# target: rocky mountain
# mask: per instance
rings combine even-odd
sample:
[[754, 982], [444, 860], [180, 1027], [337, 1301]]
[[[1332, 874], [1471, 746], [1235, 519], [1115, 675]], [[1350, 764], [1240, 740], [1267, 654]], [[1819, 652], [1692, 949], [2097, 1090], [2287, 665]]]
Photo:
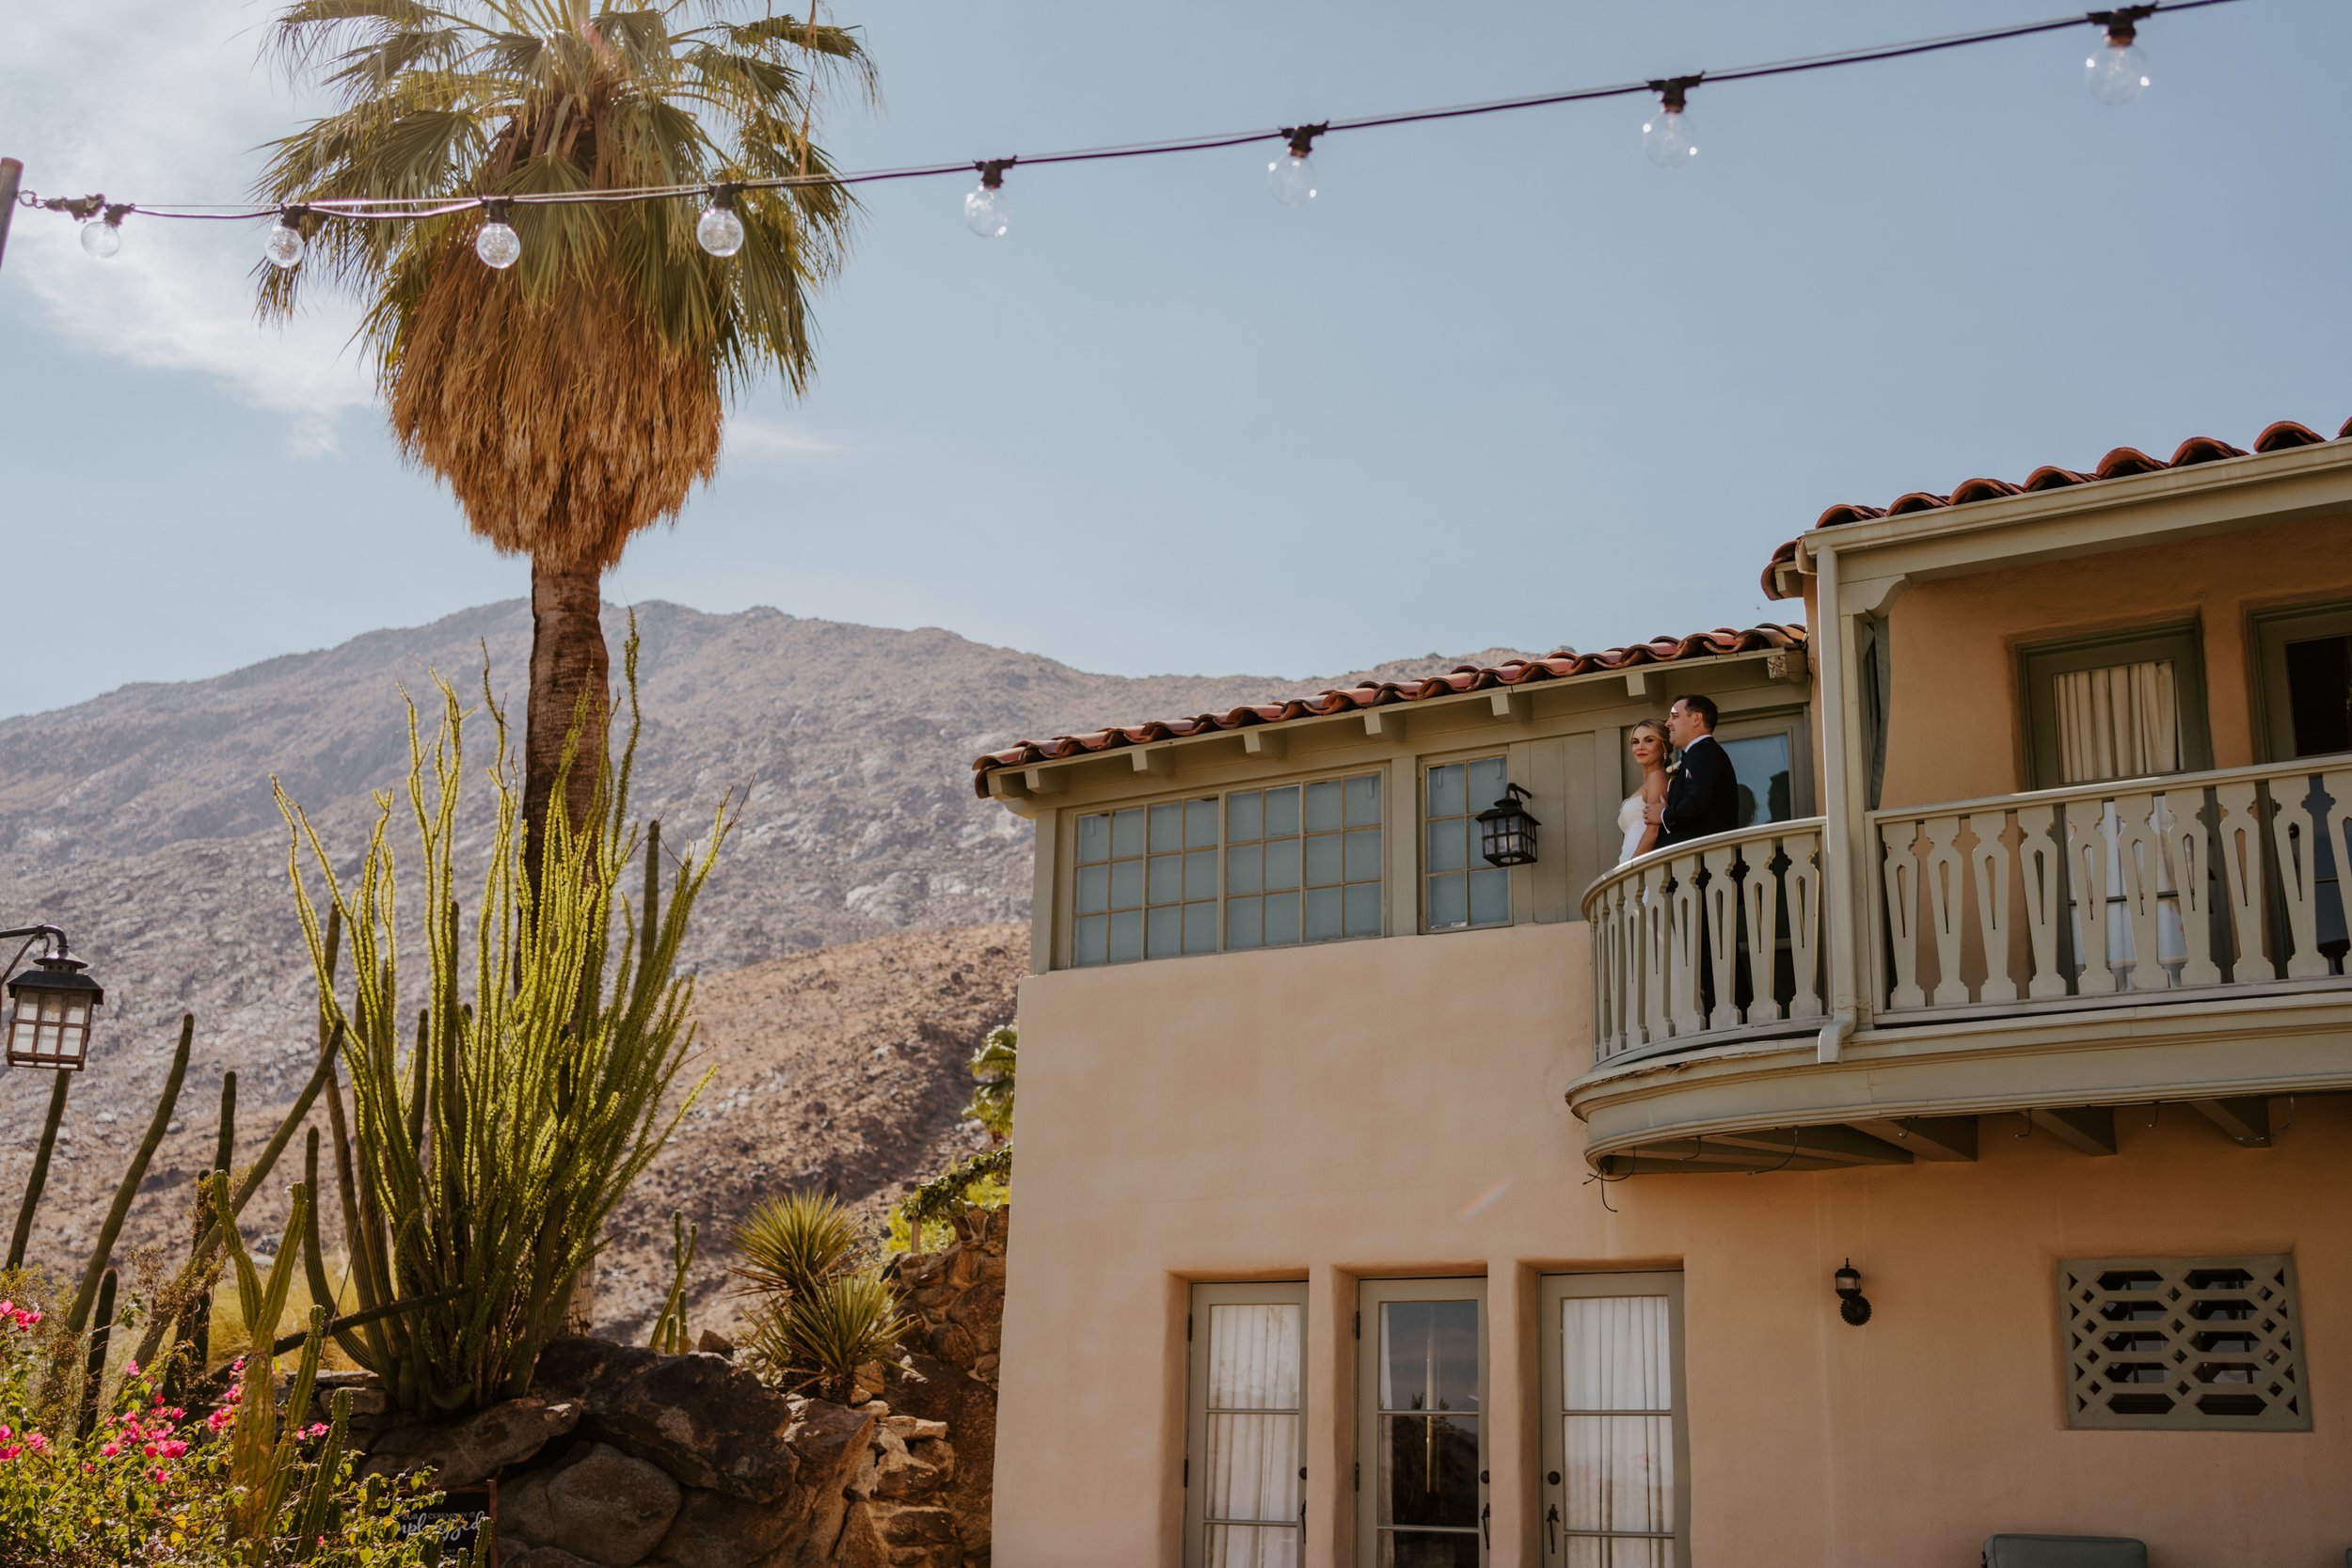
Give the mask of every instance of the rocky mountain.
[[[737, 1081], [683, 1132], [670, 1169], [743, 1173], [704, 1221], [707, 1247], [724, 1232], [725, 1209], [764, 1183], [831, 1180], [853, 1199], [870, 1197], [953, 1142], [963, 1057], [979, 1030], [1009, 1014], [1011, 980], [1024, 965], [1030, 829], [970, 791], [969, 759], [1017, 738], [1195, 712], [1359, 679], [1099, 675], [934, 628], [898, 631], [755, 611], [718, 616], [658, 602], [638, 608], [643, 718], [634, 796], [674, 843], [703, 831], [732, 793], [735, 829], [701, 907], [688, 958], [708, 979], [702, 1001]], [[206, 681], [132, 686], [66, 709], [0, 721], [0, 915], [63, 925], [109, 992], [90, 1069], [77, 1082], [31, 1256], [78, 1267], [156, 1097], [180, 1013], [198, 1015], [196, 1062], [149, 1186], [175, 1190], [209, 1153], [220, 1073], [239, 1071], [241, 1153], [249, 1157], [306, 1077], [314, 1048], [312, 982], [286, 886], [289, 839], [270, 781], [302, 805], [345, 869], [364, 847], [379, 791], [398, 791], [409, 763], [403, 688], [421, 704], [430, 735], [437, 672], [480, 706], [484, 667], [519, 730], [530, 614], [517, 601], [470, 610], [421, 627], [370, 632], [331, 649], [287, 656]], [[46, 1074], [0, 1075], [0, 1203], [20, 1193], [47, 1095]], [[803, 1054], [856, 1051], [857, 1100], [813, 1089]], [[619, 1241], [667, 1252], [666, 1185], [657, 1180]], [[181, 1234], [176, 1195], [135, 1210], [133, 1243]], [[462, 848], [481, 845], [490, 793], [475, 779]], [[1362, 673], [1388, 679], [1453, 666], [1433, 655]], [[491, 726], [469, 724], [469, 761], [489, 761]], [[393, 845], [414, 851], [404, 803], [395, 802]], [[614, 1262], [625, 1280], [652, 1276], [634, 1251]], [[617, 660], [627, 615], [607, 614]], [[910, 946], [872, 939], [942, 932]]]

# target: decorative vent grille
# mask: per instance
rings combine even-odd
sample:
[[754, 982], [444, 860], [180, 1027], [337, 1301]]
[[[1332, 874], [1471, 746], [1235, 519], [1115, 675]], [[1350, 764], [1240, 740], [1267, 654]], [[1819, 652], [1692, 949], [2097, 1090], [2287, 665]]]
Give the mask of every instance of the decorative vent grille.
[[2279, 1255], [2218, 1259], [2126, 1259], [2062, 1262], [2058, 1273], [2068, 1336], [2068, 1424], [2075, 1429], [2311, 1431], [2309, 1390], [2300, 1363], [2299, 1321], [2293, 1259]]

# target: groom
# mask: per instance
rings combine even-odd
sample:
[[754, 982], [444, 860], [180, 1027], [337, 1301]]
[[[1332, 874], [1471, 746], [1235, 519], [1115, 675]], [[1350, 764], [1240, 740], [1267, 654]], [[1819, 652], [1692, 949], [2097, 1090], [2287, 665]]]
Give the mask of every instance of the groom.
[[1660, 827], [1658, 848], [1737, 830], [1740, 793], [1735, 770], [1728, 754], [1713, 736], [1718, 715], [1717, 705], [1706, 695], [1694, 695], [1676, 700], [1667, 717], [1668, 735], [1680, 752], [1680, 763], [1673, 776], [1663, 801], [1646, 807], [1647, 819]]

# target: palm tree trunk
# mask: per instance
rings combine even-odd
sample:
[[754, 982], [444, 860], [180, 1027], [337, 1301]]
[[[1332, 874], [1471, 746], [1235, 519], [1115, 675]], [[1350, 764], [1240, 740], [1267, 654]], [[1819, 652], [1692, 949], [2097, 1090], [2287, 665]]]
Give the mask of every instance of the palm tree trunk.
[[537, 885], [540, 837], [564, 761], [567, 737], [577, 718], [580, 726], [577, 748], [564, 789], [565, 808], [573, 829], [593, 825], [599, 771], [607, 752], [609, 720], [609, 655], [600, 619], [600, 570], [593, 565], [560, 570], [533, 558], [532, 578], [532, 636], [524, 758], [524, 819], [527, 876]]

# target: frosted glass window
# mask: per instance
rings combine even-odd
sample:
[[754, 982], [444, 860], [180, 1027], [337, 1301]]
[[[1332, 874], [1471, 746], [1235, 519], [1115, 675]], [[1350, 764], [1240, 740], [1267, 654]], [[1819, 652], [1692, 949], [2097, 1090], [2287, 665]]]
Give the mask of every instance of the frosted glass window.
[[1439, 931], [1510, 922], [1508, 871], [1486, 863], [1481, 852], [1478, 815], [1506, 794], [1508, 780], [1503, 757], [1433, 767], [1426, 771], [1424, 793], [1424, 929]]
[[1339, 780], [1238, 792], [1226, 796], [1224, 942], [1229, 950], [1379, 935], [1382, 930], [1380, 775], [1368, 773]]
[[1302, 1543], [1305, 1288], [1297, 1284], [1194, 1286], [1191, 1321], [1192, 1358], [1188, 1419], [1187, 1561], [1212, 1568], [1297, 1568]]
[[1073, 962], [1086, 966], [1216, 950], [1216, 800], [1212, 797], [1082, 816], [1078, 821], [1073, 898]]

